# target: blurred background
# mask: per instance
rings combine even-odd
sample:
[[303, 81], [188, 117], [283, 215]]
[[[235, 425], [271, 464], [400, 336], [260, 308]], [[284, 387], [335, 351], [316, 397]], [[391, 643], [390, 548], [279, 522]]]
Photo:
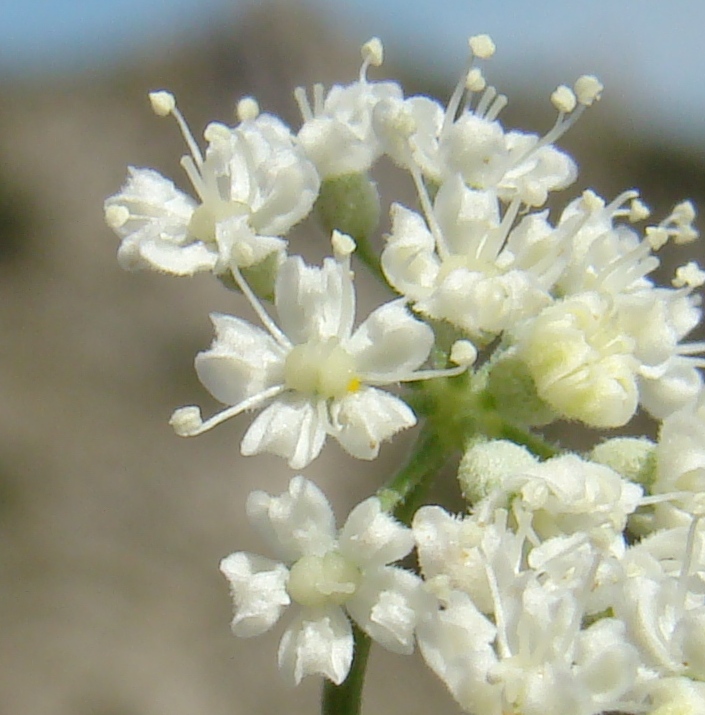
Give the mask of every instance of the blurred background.
[[[170, 88], [197, 136], [209, 120], [231, 121], [236, 100], [247, 93], [257, 96], [261, 106], [295, 125], [298, 119], [291, 93], [296, 85], [352, 81], [359, 69], [359, 45], [374, 34], [384, 39], [387, 60], [372, 77], [401, 77], [408, 91], [447, 97], [464, 62], [467, 36], [488, 31], [499, 48], [485, 73], [511, 100], [501, 118], [505, 125], [542, 132], [554, 122], [549, 92], [587, 72], [597, 73], [607, 87], [602, 99], [560, 143], [578, 159], [583, 173], [566, 198], [589, 186], [608, 198], [636, 185], [658, 219], [684, 197], [705, 207], [705, 42], [705, 5], [699, 0], [594, 0], [590, 3], [506, 0], [287, 0], [251, 2], [216, 0], [4, 0], [0, 12], [0, 712], [17, 715], [217, 715], [317, 712], [318, 682], [291, 691], [280, 683], [274, 661], [280, 629], [253, 642], [230, 636], [231, 603], [217, 561], [233, 550], [263, 550], [244, 520], [244, 496], [255, 487], [276, 493], [285, 489], [290, 473], [280, 459], [239, 457], [238, 444], [248, 419], [235, 420], [193, 441], [176, 438], [166, 422], [174, 407], [196, 403], [215, 408], [193, 374], [193, 356], [212, 341], [208, 311], [243, 311], [241, 300], [206, 278], [180, 279], [122, 272], [115, 261], [117, 238], [104, 226], [102, 204], [124, 181], [127, 164], [154, 167], [187, 189], [177, 162], [184, 149], [174, 122], [153, 116], [146, 97], [151, 89]], [[369, 712], [457, 712], [456, 706], [415, 658], [392, 658], [374, 650], [368, 688]], [[409, 438], [384, 447], [381, 459], [368, 466], [345, 457], [333, 445], [305, 473], [329, 493], [341, 518], [395, 466]], [[292, 241], [311, 257], [327, 251], [324, 238], [312, 227], [304, 227]], [[388, 195], [409, 196], [407, 185], [389, 168], [379, 177]], [[380, 296], [371, 289], [359, 311], [363, 317]], [[688, 256], [671, 251], [672, 262], [682, 263]]]

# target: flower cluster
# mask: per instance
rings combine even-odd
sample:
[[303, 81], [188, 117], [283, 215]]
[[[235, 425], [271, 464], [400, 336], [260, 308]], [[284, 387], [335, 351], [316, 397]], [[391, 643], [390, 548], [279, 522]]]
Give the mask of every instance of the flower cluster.
[[[233, 315], [212, 314], [215, 338], [194, 360], [198, 378], [224, 408], [204, 421], [197, 406], [177, 408], [170, 421], [177, 434], [192, 437], [244, 412], [259, 410], [240, 443], [243, 456], [272, 452], [298, 471], [313, 462], [330, 436], [353, 458], [372, 460], [385, 440], [423, 420], [418, 450], [385, 487], [353, 509], [339, 532], [329, 503], [314, 484], [297, 475], [279, 497], [256, 491], [247, 500], [247, 516], [268, 543], [272, 558], [237, 551], [220, 562], [234, 599], [233, 632], [247, 638], [271, 629], [291, 606], [278, 657], [280, 668], [291, 683], [316, 673], [337, 687], [347, 679], [363, 637], [404, 655], [416, 647], [464, 710], [475, 715], [596, 715], [607, 712], [694, 715], [705, 712], [705, 450], [704, 343], [686, 341], [702, 317], [697, 293], [705, 274], [693, 261], [677, 268], [669, 286], [658, 285], [652, 277], [662, 247], [696, 240], [694, 208], [686, 200], [658, 223], [633, 189], [608, 201], [587, 190], [555, 217], [546, 207], [550, 194], [573, 184], [578, 166], [554, 144], [602, 94], [602, 84], [589, 74], [550, 95], [558, 118], [544, 136], [505, 129], [498, 118], [507, 100], [487, 83], [481, 66], [496, 50], [488, 35], [470, 38], [468, 63], [446, 105], [425, 96], [406, 96], [397, 81], [370, 81], [367, 71], [382, 64], [382, 45], [376, 38], [363, 45], [360, 77], [349, 85], [294, 92], [303, 123], [294, 131], [247, 96], [237, 104], [237, 125], [209, 124], [203, 152], [168, 91], [150, 94], [155, 114], [174, 117], [189, 150], [181, 162], [194, 191], [189, 196], [154, 170], [131, 168], [125, 186], [105, 203], [106, 220], [120, 238], [119, 261], [127, 269], [152, 269], [184, 277], [205, 271], [245, 298], [260, 325]], [[658, 441], [601, 434], [590, 453], [579, 454], [546, 443], [540, 429], [560, 420], [603, 431], [625, 426], [642, 410], [658, 423]], [[382, 209], [372, 172], [383, 156], [408, 174], [416, 190], [416, 205], [389, 205], [391, 228], [379, 250], [373, 240]], [[453, 454], [461, 454], [457, 478], [468, 508], [459, 516], [419, 500]], [[301, 221], [318, 221], [331, 236], [332, 255], [315, 267], [290, 250], [289, 231]], [[358, 323], [352, 262], [354, 257], [387, 287], [390, 298]], [[415, 550], [417, 569], [408, 571], [397, 564]]]

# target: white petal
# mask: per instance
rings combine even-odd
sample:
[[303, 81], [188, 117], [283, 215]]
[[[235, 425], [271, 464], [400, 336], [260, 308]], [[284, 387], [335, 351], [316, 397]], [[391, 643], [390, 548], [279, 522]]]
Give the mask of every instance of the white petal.
[[213, 396], [224, 404], [233, 405], [268, 388], [283, 382], [283, 372], [284, 358], [283, 351], [269, 334], [237, 317], [221, 314], [212, 314], [211, 318], [217, 335], [210, 349], [198, 354], [195, 360], [196, 370], [200, 380]]
[[330, 258], [325, 260], [322, 267], [307, 266], [299, 255], [285, 260], [278, 273], [275, 290], [276, 296], [276, 306], [282, 330], [294, 344], [298, 344], [313, 340], [323, 340], [333, 337], [348, 337], [351, 333], [355, 308], [355, 300], [351, 278], [346, 268]]
[[378, 455], [381, 442], [390, 438], [399, 431], [416, 424], [416, 418], [413, 412], [403, 401], [387, 392], [367, 387], [350, 394], [339, 400], [332, 401], [330, 411], [333, 434], [347, 452], [359, 459], [373, 459]]
[[501, 714], [501, 684], [489, 685], [487, 676], [490, 670], [498, 661], [492, 645], [496, 632], [496, 627], [480, 613], [466, 594], [455, 591], [444, 610], [440, 610], [422, 619], [417, 630], [419, 648], [427, 664], [446, 685], [455, 698], [470, 712]]
[[321, 450], [326, 437], [326, 425], [320, 414], [316, 404], [308, 400], [286, 395], [275, 401], [256, 418], [244, 436], [241, 445], [241, 452], [245, 457], [264, 452], [275, 454], [288, 460], [289, 466], [293, 469], [299, 469], [306, 466], [317, 457]]
[[699, 370], [686, 362], [675, 358], [667, 362], [667, 369], [658, 380], [641, 379], [639, 384], [640, 400], [645, 409], [649, 411], [652, 416], [662, 419], [684, 406], [698, 395], [702, 388], [703, 380]]
[[130, 167], [128, 180], [120, 192], [105, 201], [106, 217], [118, 215], [118, 222], [109, 219], [109, 223], [123, 240], [117, 255], [121, 265], [128, 270], [151, 268], [178, 275], [190, 275], [198, 271], [212, 269], [217, 259], [217, 251], [199, 242], [193, 242], [188, 232], [189, 222], [196, 204], [191, 198], [177, 189], [173, 183], [156, 172], [148, 169], [137, 169]]
[[393, 382], [408, 379], [413, 371], [420, 367], [427, 359], [434, 342], [433, 330], [427, 324], [415, 319], [406, 308], [404, 300], [398, 300], [383, 305], [372, 312], [365, 322], [361, 324], [349, 341], [344, 344], [344, 349], [355, 357], [357, 370], [362, 376], [369, 376], [378, 384], [384, 381]]
[[439, 268], [439, 261], [435, 254], [435, 242], [422, 217], [418, 214], [398, 204], [394, 204], [391, 209], [392, 219], [392, 231], [387, 240], [387, 244], [381, 255], [381, 265], [387, 279], [394, 288], [412, 300], [417, 300], [427, 295], [434, 285]]
[[247, 215], [230, 217], [216, 223], [216, 240], [220, 250], [221, 260], [226, 263], [232, 261], [240, 268], [252, 266], [260, 262], [272, 253], [278, 252], [283, 254], [287, 244], [284, 239], [255, 233], [251, 227]]
[[154, 170], [130, 167], [127, 181], [119, 193], [107, 199], [105, 203], [106, 211], [112, 207], [124, 207], [128, 212], [127, 220], [113, 229], [122, 237], [132, 234], [146, 226], [152, 226], [166, 232], [183, 235], [196, 205], [193, 199], [176, 188], [173, 183]]
[[313, 483], [300, 476], [296, 476], [291, 480], [287, 491], [278, 496], [274, 497], [262, 491], [254, 491], [249, 495], [246, 506], [247, 517], [279, 557], [288, 563], [293, 563], [304, 555], [323, 555], [335, 547], [336, 536], [335, 519], [331, 506], [322, 491]]
[[285, 588], [288, 578], [288, 569], [282, 564], [263, 557], [242, 552], [230, 554], [220, 562], [220, 570], [228, 580], [235, 607], [235, 611], [231, 626], [235, 635], [245, 637], [257, 636], [268, 630], [277, 622], [284, 608], [290, 604], [290, 599]]
[[139, 255], [142, 261], [138, 261], [134, 252], [135, 245], [128, 239], [124, 240], [118, 252], [118, 259], [121, 266], [130, 270], [147, 264], [152, 268], [168, 273], [181, 276], [192, 275], [200, 271], [211, 270], [215, 267], [218, 257], [217, 253], [209, 247], [199, 242], [184, 245], [159, 238], [141, 240], [138, 249]]
[[496, 230], [500, 222], [499, 203], [493, 191], [482, 191], [471, 189], [465, 185], [460, 176], [456, 174], [444, 182], [437, 193], [434, 203], [434, 212], [445, 240], [451, 253], [471, 259], [484, 259], [488, 262], [494, 262], [504, 240]]
[[252, 223], [262, 234], [285, 235], [290, 228], [308, 215], [318, 194], [320, 180], [313, 164], [301, 155], [296, 156], [292, 155], [285, 157], [285, 161], [270, 162], [270, 169], [273, 173], [274, 178], [265, 199], [252, 215]]
[[346, 678], [352, 662], [353, 650], [353, 638], [350, 623], [341, 608], [332, 608], [323, 612], [304, 612], [291, 624], [282, 637], [278, 655], [279, 666], [288, 681], [298, 685], [304, 676], [322, 674], [338, 686]]
[[395, 519], [388, 513], [381, 510], [379, 498], [371, 497], [355, 507], [348, 517], [339, 535], [339, 550], [347, 558], [359, 566], [370, 567], [377, 567], [400, 560], [410, 553], [414, 546], [413, 532]]
[[364, 580], [352, 598], [347, 601], [346, 609], [362, 629], [376, 641], [392, 652], [403, 654], [413, 653], [415, 629], [420, 617], [435, 607], [435, 600], [423, 591], [421, 579], [410, 572], [391, 567], [384, 567], [364, 574]]

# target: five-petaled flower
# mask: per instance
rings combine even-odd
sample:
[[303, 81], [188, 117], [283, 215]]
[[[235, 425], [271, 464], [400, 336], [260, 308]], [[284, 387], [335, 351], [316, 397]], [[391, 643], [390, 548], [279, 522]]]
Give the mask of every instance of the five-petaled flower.
[[413, 533], [382, 510], [378, 499], [372, 496], [353, 509], [340, 532], [336, 531], [334, 514], [325, 496], [312, 482], [298, 476], [292, 479], [286, 492], [276, 497], [257, 490], [247, 500], [247, 517], [270, 545], [279, 561], [239, 551], [223, 559], [220, 567], [229, 582], [235, 606], [232, 628], [235, 635], [247, 637], [258, 635], [268, 630], [276, 623], [287, 606], [296, 605], [298, 611], [282, 637], [278, 655], [279, 664], [287, 680], [298, 684], [305, 675], [321, 674], [339, 685], [348, 674], [353, 657], [353, 634], [348, 615], [373, 639], [393, 652], [407, 654], [413, 651], [415, 629], [418, 617], [428, 600], [416, 575], [390, 564], [406, 556], [414, 546]]
[[270, 403], [255, 420], [243, 438], [241, 449], [245, 456], [267, 451], [284, 457], [294, 470], [306, 466], [320, 453], [327, 434], [333, 436], [347, 452], [360, 459], [375, 459], [381, 442], [417, 422], [413, 411], [399, 398], [377, 387], [462, 372], [463, 366], [446, 370], [418, 370], [427, 359], [435, 338], [431, 327], [413, 317], [401, 299], [381, 305], [354, 331], [355, 294], [349, 262], [354, 243], [348, 236], [335, 232], [333, 239], [337, 259], [326, 258], [321, 268], [307, 266], [299, 256], [287, 258], [279, 270], [275, 288], [275, 303], [281, 328], [272, 321], [236, 270], [235, 276], [267, 328], [267, 332], [231, 315], [212, 315], [217, 335], [211, 348], [196, 357], [196, 368], [201, 381], [217, 399], [231, 406], [204, 422], [197, 407], [185, 407], [175, 411], [171, 421], [177, 433], [186, 436], [199, 434], [235, 414]]

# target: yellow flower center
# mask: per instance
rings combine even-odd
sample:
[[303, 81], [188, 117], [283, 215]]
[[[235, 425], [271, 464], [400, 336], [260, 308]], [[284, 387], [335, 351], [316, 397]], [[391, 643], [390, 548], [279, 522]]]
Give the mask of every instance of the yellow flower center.
[[340, 398], [360, 388], [360, 380], [356, 375], [354, 358], [349, 354], [333, 339], [322, 343], [316, 342], [305, 343], [294, 347], [286, 358], [284, 371], [285, 383], [288, 388], [305, 394], [319, 396], [325, 398]]

